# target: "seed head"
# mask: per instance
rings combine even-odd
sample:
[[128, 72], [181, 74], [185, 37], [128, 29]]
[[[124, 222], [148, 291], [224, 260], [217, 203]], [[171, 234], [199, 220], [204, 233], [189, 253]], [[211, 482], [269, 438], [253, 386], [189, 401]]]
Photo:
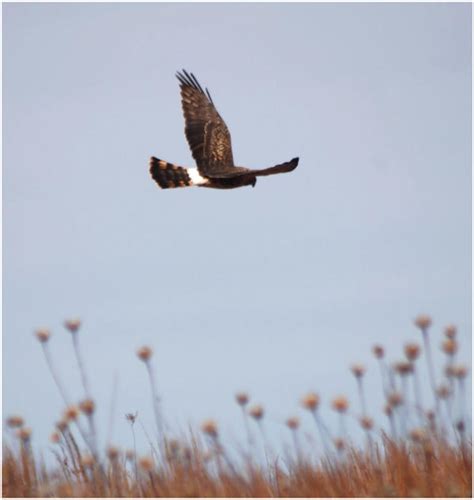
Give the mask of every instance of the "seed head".
[[456, 339], [452, 338], [446, 338], [442, 343], [442, 350], [448, 355], [452, 356], [456, 353], [458, 349], [458, 345]]
[[390, 418], [393, 412], [392, 406], [389, 403], [385, 404], [385, 405], [383, 410], [385, 414]]
[[432, 321], [431, 317], [427, 315], [421, 314], [414, 320], [414, 324], [423, 331], [427, 330], [431, 325]]
[[320, 402], [320, 399], [319, 395], [313, 392], [309, 392], [302, 400], [302, 406], [307, 409], [311, 411], [315, 411], [318, 407]]
[[456, 428], [459, 432], [463, 433], [465, 429], [465, 425], [463, 420], [461, 419], [456, 422]]
[[18, 415], [14, 415], [7, 418], [6, 421], [7, 426], [11, 428], [15, 428], [22, 427], [24, 424], [24, 419], [20, 416]]
[[414, 361], [419, 357], [420, 353], [420, 346], [416, 343], [407, 343], [406, 345], [405, 343], [404, 351], [406, 356], [409, 361]]
[[128, 413], [125, 416], [126, 420], [130, 422], [132, 426], [134, 424], [138, 415], [138, 412], [134, 413], [136, 414]]
[[372, 430], [374, 424], [373, 419], [367, 416], [364, 416], [360, 418], [360, 424], [363, 429], [368, 431], [371, 430]]
[[416, 428], [410, 431], [410, 437], [413, 441], [417, 443], [421, 443], [425, 441], [427, 436], [426, 437], [426, 432], [421, 428]]
[[204, 421], [201, 426], [202, 431], [209, 436], [215, 439], [218, 437], [218, 430], [217, 423], [213, 420], [209, 419], [209, 420]]
[[153, 459], [150, 456], [140, 457], [138, 464], [144, 471], [149, 472], [153, 469], [154, 465]]
[[291, 417], [286, 420], [286, 424], [291, 430], [295, 430], [299, 428], [300, 423], [299, 419], [296, 417]]
[[40, 343], [46, 343], [49, 339], [51, 335], [50, 331], [48, 329], [44, 328], [39, 328], [41, 329], [36, 330], [35, 334]]
[[25, 442], [29, 440], [31, 437], [32, 431], [30, 428], [26, 427], [21, 427], [23, 428], [19, 428], [16, 432], [16, 434], [18, 438]]
[[346, 397], [344, 396], [339, 396], [335, 398], [334, 398], [332, 402], [332, 406], [334, 410], [340, 413], [345, 413], [349, 407], [349, 403]]
[[372, 350], [374, 354], [377, 359], [381, 359], [384, 357], [385, 351], [384, 353], [384, 348], [380, 345], [374, 345]]
[[137, 351], [137, 355], [142, 361], [147, 362], [151, 357], [153, 353], [152, 349], [151, 348], [147, 346], [143, 346]]
[[450, 388], [447, 385], [443, 384], [439, 386], [436, 391], [439, 398], [442, 399], [446, 399], [450, 396], [451, 392]]
[[364, 375], [366, 370], [364, 366], [361, 364], [354, 364], [351, 366], [351, 370], [354, 376], [359, 379], [360, 378]]
[[128, 449], [125, 453], [126, 460], [131, 461], [133, 461], [135, 458], [135, 454], [133, 450]]
[[64, 413], [64, 419], [68, 422], [77, 420], [77, 419], [79, 415], [79, 410], [77, 406], [73, 405], [72, 405], [68, 407], [67, 407]]
[[426, 416], [428, 420], [431, 424], [434, 424], [436, 414], [435, 413], [432, 409], [430, 409], [426, 411]]
[[89, 454], [83, 454], [81, 458], [81, 462], [82, 466], [86, 468], [90, 468], [93, 467], [95, 460], [93, 456]]
[[260, 405], [255, 405], [249, 409], [249, 413], [254, 419], [259, 420], [263, 418], [264, 414], [264, 410], [262, 406]]
[[340, 438], [335, 438], [333, 442], [334, 442], [335, 447], [340, 451], [342, 451], [345, 447], [345, 443], [344, 439]]
[[454, 369], [454, 376], [459, 379], [464, 379], [466, 376], [468, 371], [466, 366], [460, 364], [453, 367]]
[[398, 392], [394, 392], [389, 395], [388, 401], [391, 407], [396, 407], [402, 404], [403, 403], [403, 399], [402, 395]]
[[244, 406], [249, 402], [249, 397], [247, 393], [243, 392], [238, 392], [235, 397], [238, 404], [243, 407]]
[[107, 450], [107, 456], [110, 461], [114, 461], [119, 457], [119, 453], [120, 453], [118, 448], [114, 446], [109, 446]]
[[50, 441], [55, 444], [59, 443], [61, 439], [60, 434], [57, 432], [55, 431], [51, 433], [50, 437]]
[[81, 323], [80, 319], [76, 318], [72, 319], [69, 319], [64, 322], [64, 327], [72, 333], [76, 333], [79, 329], [81, 325]]
[[401, 361], [403, 362], [398, 362], [394, 364], [394, 368], [399, 375], [404, 376], [409, 374], [413, 372], [413, 365], [409, 362]]
[[446, 377], [451, 378], [455, 376], [455, 368], [452, 364], [448, 364], [445, 368], [445, 373]]
[[455, 338], [457, 333], [457, 329], [456, 326], [451, 324], [445, 327], [444, 333], [447, 338], [453, 339]]
[[56, 423], [56, 427], [60, 432], [64, 432], [67, 429], [68, 425], [68, 421], [64, 418], [62, 419]]
[[90, 416], [94, 413], [95, 409], [95, 404], [93, 400], [89, 398], [80, 402], [79, 407], [80, 409], [85, 415]]

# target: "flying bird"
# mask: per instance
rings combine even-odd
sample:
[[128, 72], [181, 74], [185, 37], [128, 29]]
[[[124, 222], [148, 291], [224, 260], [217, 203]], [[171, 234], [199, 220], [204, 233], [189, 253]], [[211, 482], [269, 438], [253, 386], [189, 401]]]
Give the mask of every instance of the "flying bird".
[[290, 161], [265, 169], [251, 169], [234, 165], [231, 143], [231, 136], [225, 123], [217, 111], [208, 89], [203, 89], [194, 75], [183, 70], [176, 75], [180, 83], [182, 105], [185, 122], [185, 134], [198, 168], [187, 168], [170, 163], [155, 157], [150, 158], [150, 172], [152, 177], [162, 189], [194, 186], [223, 189], [228, 189], [251, 185], [255, 186], [257, 177], [289, 172], [297, 167], [299, 158], [294, 158]]

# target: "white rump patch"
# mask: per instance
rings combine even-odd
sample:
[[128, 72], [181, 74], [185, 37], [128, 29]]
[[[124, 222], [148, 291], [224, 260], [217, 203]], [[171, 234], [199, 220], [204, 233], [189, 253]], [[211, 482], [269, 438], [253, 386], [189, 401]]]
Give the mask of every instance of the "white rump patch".
[[187, 168], [186, 170], [191, 180], [192, 184], [197, 186], [202, 185], [208, 184], [209, 180], [205, 178], [200, 175], [197, 168]]

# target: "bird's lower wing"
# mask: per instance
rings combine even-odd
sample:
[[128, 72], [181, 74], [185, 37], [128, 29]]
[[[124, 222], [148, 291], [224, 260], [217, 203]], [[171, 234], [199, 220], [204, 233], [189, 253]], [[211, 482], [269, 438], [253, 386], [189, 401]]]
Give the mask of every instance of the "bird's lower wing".
[[250, 173], [256, 176], [263, 176], [272, 175], [276, 174], [289, 172], [293, 170], [297, 167], [300, 158], [295, 158], [290, 161], [269, 168], [258, 170], [250, 170], [249, 174]]
[[233, 167], [220, 171], [212, 172], [212, 174], [206, 174], [206, 177], [210, 179], [214, 178], [217, 179], [232, 178], [249, 175], [252, 176], [265, 176], [289, 172], [293, 170], [297, 167], [300, 158], [295, 158], [290, 161], [269, 168], [252, 170], [242, 167]]

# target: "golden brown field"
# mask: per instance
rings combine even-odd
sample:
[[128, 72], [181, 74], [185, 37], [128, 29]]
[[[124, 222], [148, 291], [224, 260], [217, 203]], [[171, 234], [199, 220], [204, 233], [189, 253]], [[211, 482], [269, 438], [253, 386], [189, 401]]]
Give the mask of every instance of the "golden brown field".
[[[10, 415], [5, 422], [5, 429], [11, 439], [3, 441], [3, 497], [367, 497], [472, 497], [472, 470], [470, 421], [465, 413], [467, 368], [455, 360], [459, 349], [455, 326], [448, 326], [444, 331], [441, 347], [446, 356], [437, 384], [431, 353], [431, 319], [424, 315], [414, 320], [422, 335], [422, 345], [411, 343], [404, 346], [405, 358], [392, 366], [387, 363], [383, 346], [374, 346], [373, 353], [378, 360], [382, 385], [386, 399], [385, 413], [391, 430], [387, 433], [382, 431], [370, 416], [372, 409], [365, 399], [364, 365], [353, 365], [351, 369], [355, 379], [362, 414], [356, 417], [366, 436], [365, 447], [355, 447], [343, 431], [345, 419], [354, 417], [344, 396], [335, 397], [331, 403], [332, 409], [338, 413], [341, 425], [338, 434], [333, 434], [325, 424], [319, 412], [321, 403], [318, 394], [310, 393], [301, 398], [301, 406], [314, 417], [315, 438], [326, 450], [318, 459], [308, 453], [308, 442], [303, 447], [299, 419], [290, 417], [285, 423], [293, 439], [293, 449], [286, 455], [277, 455], [266, 440], [264, 429], [265, 411], [261, 406], [250, 406], [248, 394], [240, 393], [236, 395], [247, 430], [251, 419], [260, 431], [266, 459], [262, 462], [248, 452], [241, 452], [240, 457], [223, 445], [216, 421], [208, 420], [186, 440], [171, 439], [163, 433], [154, 379], [152, 350], [145, 346], [136, 353], [148, 372], [152, 392], [157, 440], [150, 443], [150, 455], [140, 456], [133, 450], [123, 451], [111, 445], [104, 451], [96, 449], [95, 402], [88, 396], [76, 405], [68, 401], [49, 351], [50, 333], [44, 329], [36, 332], [55, 383], [64, 400], [65, 411], [51, 436], [57, 466], [48, 469], [31, 446], [32, 431], [19, 415]], [[86, 395], [90, 394], [79, 347], [80, 322], [72, 319], [64, 324], [70, 332]], [[422, 370], [427, 371], [434, 401], [434, 409], [421, 408], [419, 377]], [[135, 441], [136, 414], [126, 415]], [[413, 414], [420, 426], [407, 428], [408, 414]], [[244, 443], [241, 450], [253, 449]]]

